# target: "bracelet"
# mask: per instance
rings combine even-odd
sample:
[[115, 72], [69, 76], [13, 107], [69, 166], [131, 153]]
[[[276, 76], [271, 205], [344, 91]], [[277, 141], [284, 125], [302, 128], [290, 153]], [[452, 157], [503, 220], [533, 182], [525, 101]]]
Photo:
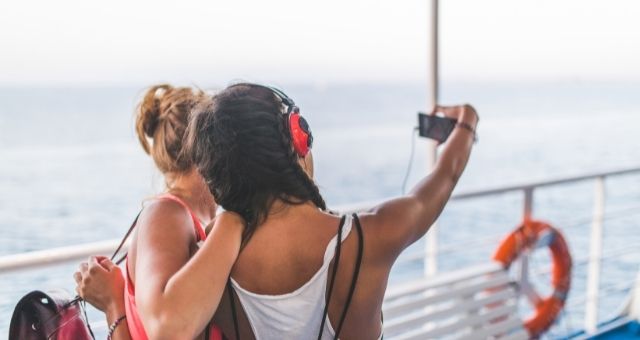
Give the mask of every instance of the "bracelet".
[[126, 315], [123, 315], [120, 317], [114, 322], [109, 326], [109, 332], [108, 330], [107, 340], [111, 340], [114, 332], [117, 327], [122, 321], [126, 319]]
[[473, 141], [476, 142], [477, 142], [477, 134], [474, 128], [469, 124], [465, 122], [457, 122], [455, 127], [459, 127], [465, 129], [469, 131], [473, 134]]

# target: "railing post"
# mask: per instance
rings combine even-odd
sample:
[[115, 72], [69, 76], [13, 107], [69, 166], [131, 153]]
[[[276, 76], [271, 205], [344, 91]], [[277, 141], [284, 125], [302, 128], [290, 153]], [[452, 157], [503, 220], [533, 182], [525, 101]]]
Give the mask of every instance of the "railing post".
[[425, 276], [431, 276], [437, 274], [438, 241], [437, 224], [434, 223], [431, 227], [427, 235], [425, 243], [425, 251], [424, 270]]
[[[429, 78], [430, 91], [429, 95], [431, 110], [438, 104], [439, 84], [438, 51], [438, 0], [431, 0], [431, 24], [429, 33], [431, 37], [430, 73]], [[427, 234], [425, 242], [425, 248], [424, 271], [425, 276], [430, 276], [436, 274], [438, 270], [437, 262], [438, 250], [438, 231], [437, 224], [434, 223]], [[428, 142], [428, 150], [427, 161], [428, 171], [432, 170], [435, 164], [437, 155], [436, 142]]]
[[523, 215], [524, 219], [527, 219], [531, 217], [533, 210], [533, 196], [534, 188], [532, 187], [528, 187], [524, 188], [524, 198], [523, 211]]
[[596, 333], [598, 321], [598, 295], [600, 280], [601, 260], [602, 252], [603, 224], [605, 204], [605, 177], [601, 176], [596, 179], [595, 188], [593, 219], [591, 229], [589, 252], [588, 272], [587, 277], [585, 323], [585, 329], [588, 334]]
[[[531, 217], [533, 210], [533, 197], [534, 187], [528, 187], [524, 189], [523, 215], [523, 220], [529, 219]], [[521, 285], [529, 285], [529, 281], [528, 274], [529, 276], [528, 265], [528, 253], [524, 252], [520, 258], [519, 275], [519, 281]], [[527, 291], [528, 286], [524, 287], [523, 291]]]

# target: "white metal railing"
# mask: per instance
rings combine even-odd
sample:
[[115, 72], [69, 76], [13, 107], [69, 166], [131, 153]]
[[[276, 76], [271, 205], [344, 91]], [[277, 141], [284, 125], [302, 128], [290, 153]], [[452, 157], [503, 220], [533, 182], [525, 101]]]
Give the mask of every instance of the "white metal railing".
[[[602, 247], [602, 242], [605, 196], [605, 179], [613, 177], [631, 174], [640, 174], [640, 167], [594, 173], [583, 175], [529, 183], [472, 191], [456, 193], [450, 199], [454, 201], [483, 198], [515, 192], [523, 192], [523, 217], [531, 216], [533, 211], [535, 190], [541, 188], [591, 180], [595, 180], [595, 197], [591, 225], [589, 256], [584, 260], [588, 266], [587, 283], [587, 290], [585, 296], [586, 310], [584, 324], [586, 330], [590, 333], [595, 331], [598, 323], [597, 316], [600, 282], [600, 269], [603, 256]], [[112, 240], [31, 252], [0, 257], [0, 275], [12, 271], [46, 266], [85, 259], [89, 256], [99, 254], [108, 254], [116, 248], [120, 240]], [[417, 254], [411, 254], [403, 258], [403, 261], [414, 261], [422, 259], [426, 267], [437, 265], [438, 252], [426, 250]], [[344, 212], [366, 211], [377, 204], [373, 202], [341, 206], [338, 210]], [[521, 259], [520, 276], [521, 282], [527, 282], [528, 257], [524, 255]]]
[[0, 274], [5, 274], [11, 271], [42, 267], [74, 261], [84, 260], [93, 255], [106, 255], [114, 251], [121, 240], [119, 239], [110, 240], [49, 249], [4, 256], [0, 257]]

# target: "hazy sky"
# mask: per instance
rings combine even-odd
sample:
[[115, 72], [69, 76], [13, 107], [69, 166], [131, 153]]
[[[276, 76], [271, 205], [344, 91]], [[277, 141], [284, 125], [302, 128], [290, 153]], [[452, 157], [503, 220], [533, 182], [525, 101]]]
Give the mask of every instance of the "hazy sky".
[[[223, 83], [236, 78], [259, 81], [304, 82], [420, 81], [426, 77], [429, 10], [429, 0], [329, 0], [317, 1], [297, 0], [207, 1], [113, 0], [109, 1], [65, 0], [1, 0], [0, 5], [0, 85], [136, 84], [160, 81], [207, 83]], [[442, 76], [448, 79], [528, 79], [533, 78], [640, 79], [640, 0], [441, 0]]]

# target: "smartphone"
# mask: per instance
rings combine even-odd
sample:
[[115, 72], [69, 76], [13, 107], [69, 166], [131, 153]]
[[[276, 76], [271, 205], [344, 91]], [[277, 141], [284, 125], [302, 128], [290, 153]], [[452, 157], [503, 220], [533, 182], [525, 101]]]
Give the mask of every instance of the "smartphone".
[[433, 139], [441, 143], [445, 142], [455, 127], [457, 123], [455, 119], [426, 114], [418, 111], [419, 136], [423, 137]]

